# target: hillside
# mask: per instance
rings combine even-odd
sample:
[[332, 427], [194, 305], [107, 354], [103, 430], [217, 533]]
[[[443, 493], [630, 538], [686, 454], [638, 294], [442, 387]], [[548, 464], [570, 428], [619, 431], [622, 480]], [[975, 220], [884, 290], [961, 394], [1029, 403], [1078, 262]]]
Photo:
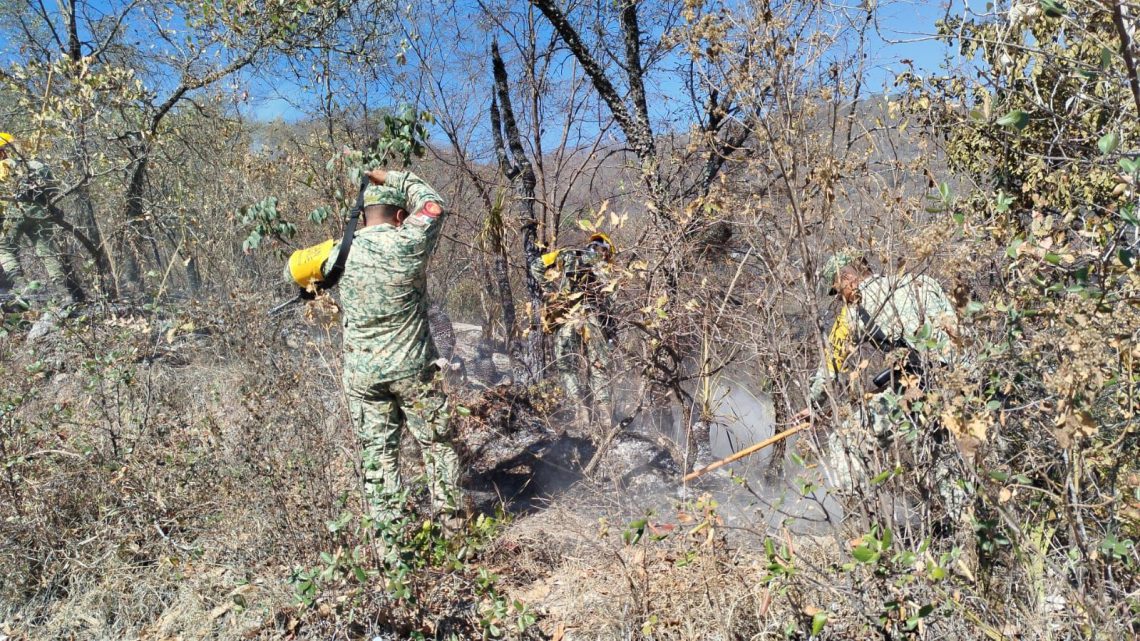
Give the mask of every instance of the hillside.
[[[75, 639], [548, 639], [552, 641], [799, 639], [1126, 639], [1140, 634], [1140, 420], [1140, 158], [1140, 94], [1134, 9], [1126, 3], [997, 2], [992, 8], [914, 3], [653, 1], [586, 4], [549, 0], [395, 3], [360, 0], [15, 2], [0, 4], [0, 600], [0, 641]], [[331, 252], [284, 270], [297, 251], [341, 236], [350, 220], [359, 223], [338, 282]]]

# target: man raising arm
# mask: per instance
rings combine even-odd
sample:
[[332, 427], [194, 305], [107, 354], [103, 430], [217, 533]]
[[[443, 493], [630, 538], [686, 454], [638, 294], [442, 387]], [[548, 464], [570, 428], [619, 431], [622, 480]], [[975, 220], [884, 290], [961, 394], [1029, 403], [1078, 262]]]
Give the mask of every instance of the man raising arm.
[[[448, 398], [439, 386], [436, 349], [428, 327], [426, 287], [428, 261], [438, 241], [444, 217], [441, 196], [423, 180], [411, 172], [376, 170], [367, 173], [372, 183], [364, 192], [364, 227], [356, 232], [340, 283], [344, 330], [344, 386], [354, 428], [362, 443], [365, 492], [374, 522], [392, 521], [400, 512], [399, 443], [402, 430], [407, 427], [421, 448], [435, 510], [449, 523], [460, 507], [458, 458], [450, 443]], [[340, 247], [334, 247], [325, 269], [333, 265]]]

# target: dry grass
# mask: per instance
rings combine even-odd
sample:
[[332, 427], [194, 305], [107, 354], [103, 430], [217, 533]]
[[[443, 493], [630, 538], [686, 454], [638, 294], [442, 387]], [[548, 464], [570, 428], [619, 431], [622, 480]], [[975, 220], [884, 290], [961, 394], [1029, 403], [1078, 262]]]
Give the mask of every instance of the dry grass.
[[[830, 638], [1002, 638], [1043, 638], [1091, 620], [1054, 566], [1029, 562], [1017, 567], [998, 557], [982, 569], [970, 536], [926, 542], [899, 529], [896, 541], [873, 563], [855, 563], [852, 550], [869, 532], [854, 518], [827, 535], [792, 534], [727, 499], [717, 509], [700, 497], [678, 506], [672, 483], [636, 494], [584, 483], [514, 519], [462, 570], [431, 568], [417, 575], [421, 599], [415, 606], [391, 599], [379, 582], [328, 581], [310, 607], [299, 607], [289, 578], [295, 569], [317, 566], [321, 553], [349, 549], [359, 540], [325, 527], [343, 512], [359, 512], [354, 442], [338, 395], [316, 390], [338, 390], [335, 345], [304, 323], [265, 324], [254, 309], [235, 306], [208, 313], [192, 310], [72, 319], [42, 342], [28, 347], [15, 329], [0, 355], [13, 372], [0, 387], [5, 468], [0, 475], [0, 632], [19, 639], [353, 639], [421, 631], [476, 630], [483, 603], [471, 586], [478, 567], [500, 575], [500, 589], [538, 613], [537, 625], [522, 637], [577, 639], [762, 639], [809, 634], [815, 619], [826, 615], [823, 634]], [[474, 413], [458, 422], [464, 447], [488, 456], [549, 416], [547, 395], [501, 390], [484, 396], [458, 395]], [[632, 523], [648, 508], [657, 510], [635, 542]], [[928, 606], [924, 619], [908, 623]]]
[[724, 639], [749, 638], [764, 629], [767, 593], [759, 581], [765, 571], [753, 553], [730, 551], [719, 542], [699, 536], [678, 536], [672, 540], [627, 545], [622, 542], [620, 526], [602, 526], [561, 505], [540, 514], [522, 519], [505, 532], [500, 545], [505, 546], [524, 580], [512, 590], [515, 597], [535, 605], [546, 617], [542, 624], [544, 631], [556, 637], [561, 630], [566, 639], [610, 639], [647, 637], [655, 639]]
[[[176, 317], [149, 316], [77, 318], [33, 348], [21, 346], [19, 333], [12, 334], [3, 357], [10, 368], [34, 372], [26, 378], [8, 378], [3, 394], [8, 407], [2, 429], [8, 470], [2, 525], [4, 579], [0, 586], [0, 616], [16, 633], [35, 638], [232, 638], [289, 600], [288, 570], [330, 544], [323, 523], [337, 515], [344, 488], [355, 488], [351, 442], [337, 403], [291, 384], [289, 369], [300, 361], [290, 355], [249, 359], [274, 338], [256, 330], [217, 332], [222, 319], [189, 311]], [[244, 328], [258, 328], [247, 316]]]

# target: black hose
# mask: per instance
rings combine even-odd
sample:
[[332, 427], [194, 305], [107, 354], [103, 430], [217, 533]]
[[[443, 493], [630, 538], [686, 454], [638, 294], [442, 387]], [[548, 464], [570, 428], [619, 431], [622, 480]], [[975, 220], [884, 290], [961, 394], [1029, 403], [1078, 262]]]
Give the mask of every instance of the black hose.
[[368, 176], [364, 175], [360, 185], [355, 205], [346, 218], [344, 235], [339, 246], [337, 255], [333, 266], [329, 269], [324, 278], [316, 283], [317, 287], [322, 290], [334, 288], [343, 274], [346, 262], [353, 240], [358, 221], [364, 207], [364, 195], [371, 182]]

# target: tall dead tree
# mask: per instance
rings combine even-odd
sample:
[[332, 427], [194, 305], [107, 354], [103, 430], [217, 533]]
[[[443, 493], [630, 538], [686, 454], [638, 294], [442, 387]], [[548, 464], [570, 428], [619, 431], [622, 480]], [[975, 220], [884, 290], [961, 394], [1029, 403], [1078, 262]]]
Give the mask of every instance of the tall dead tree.
[[155, 145], [165, 118], [184, 101], [188, 101], [193, 92], [211, 85], [238, 72], [252, 63], [267, 48], [270, 38], [266, 36], [254, 44], [245, 54], [216, 69], [204, 74], [196, 74], [193, 70], [195, 60], [187, 61], [180, 70], [182, 82], [159, 104], [148, 105], [153, 111], [146, 117], [143, 127], [124, 136], [128, 152], [133, 161], [125, 197], [126, 232], [119, 238], [118, 253], [123, 265], [119, 287], [140, 288], [142, 284], [141, 262], [143, 241], [148, 245], [150, 259], [156, 267], [162, 263], [162, 255], [154, 236], [153, 222], [148, 218], [146, 193]]
[[[665, 176], [663, 172], [693, 166], [687, 157], [665, 159], [658, 145], [650, 118], [646, 83], [655, 61], [661, 60], [676, 43], [662, 38], [654, 42], [647, 40], [639, 11], [648, 4], [634, 0], [619, 0], [616, 24], [617, 40], [603, 30], [594, 44], [584, 41], [585, 28], [576, 28], [569, 13], [575, 9], [556, 0], [529, 0], [545, 17], [581, 67], [624, 135], [629, 149], [636, 155], [651, 212], [667, 239], [671, 259], [657, 262], [660, 292], [648, 292], [650, 301], [663, 292], [669, 300], [676, 300], [686, 274], [692, 274], [722, 257], [732, 235], [731, 226], [713, 216], [677, 216], [680, 206], [706, 197], [729, 157], [738, 150], [750, 134], [746, 129], [732, 125], [739, 93], [728, 82], [723, 89], [691, 72], [688, 86], [696, 108], [705, 115], [692, 131], [701, 158], [699, 175], [686, 180], [684, 175]], [[697, 353], [693, 335], [681, 332], [645, 336], [647, 353], [643, 355], [656, 399], [650, 411], [664, 412], [670, 395], [678, 405], [687, 430], [687, 448], [677, 448], [686, 468], [693, 464], [698, 444], [708, 443], [708, 421], [696, 421], [684, 384], [709, 369], [684, 356]], [[582, 19], [595, 24], [604, 18], [600, 8], [598, 14]], [[602, 65], [601, 57], [612, 58], [617, 64]], [[742, 57], [750, 57], [745, 43]], [[610, 41], [620, 44], [609, 49]], [[666, 24], [661, 33], [671, 31]], [[704, 37], [693, 32], [692, 38]]]
[[657, 216], [670, 220], [670, 216], [663, 206], [663, 185], [658, 171], [659, 161], [656, 144], [649, 117], [644, 78], [645, 70], [641, 54], [641, 37], [636, 0], [624, 0], [620, 18], [623, 47], [625, 81], [628, 88], [628, 101], [619, 92], [616, 85], [592, 53], [560, 7], [552, 0], [530, 0], [531, 4], [542, 12], [565, 43], [590, 79], [598, 94], [606, 104], [639, 161], [640, 169]]
[[[501, 173], [514, 185], [516, 214], [521, 222], [524, 252], [528, 265], [540, 256], [537, 241], [538, 222], [535, 207], [536, 176], [533, 167], [524, 149], [511, 101], [508, 77], [496, 40], [491, 46], [493, 80], [494, 84], [490, 114], [493, 141]], [[541, 323], [542, 285], [527, 269], [527, 288], [530, 305], [530, 330], [526, 343], [527, 348], [526, 361], [532, 372], [545, 369], [546, 360], [543, 345]]]

